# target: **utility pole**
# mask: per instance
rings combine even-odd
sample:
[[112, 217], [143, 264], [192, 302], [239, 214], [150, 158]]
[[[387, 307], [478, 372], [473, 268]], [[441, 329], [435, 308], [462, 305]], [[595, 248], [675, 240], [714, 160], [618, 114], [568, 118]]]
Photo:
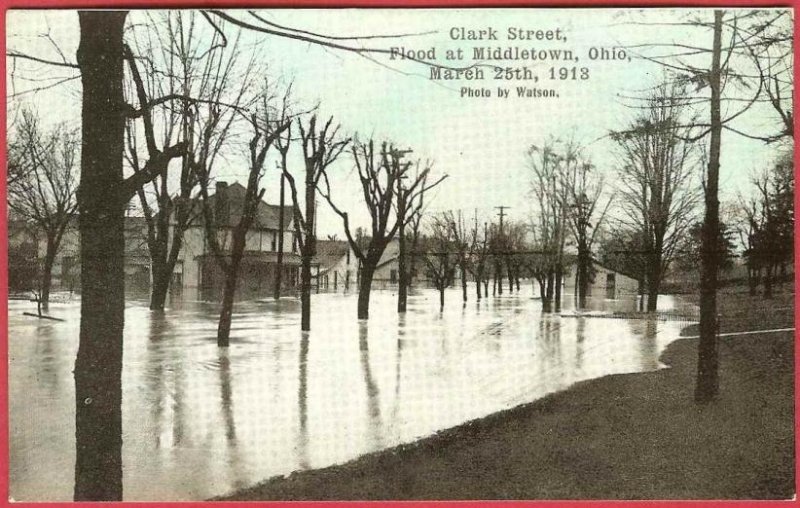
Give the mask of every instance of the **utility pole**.
[[505, 210], [510, 208], [509, 206], [501, 205], [502, 206], [497, 206], [494, 208], [499, 209], [498, 216], [499, 214], [499, 221], [500, 233], [502, 236], [503, 232], [503, 220], [506, 214], [505, 215]]

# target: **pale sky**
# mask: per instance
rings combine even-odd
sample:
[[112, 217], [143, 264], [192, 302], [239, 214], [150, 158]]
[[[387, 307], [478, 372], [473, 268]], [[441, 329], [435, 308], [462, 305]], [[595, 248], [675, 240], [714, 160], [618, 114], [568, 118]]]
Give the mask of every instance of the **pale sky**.
[[[434, 160], [434, 175], [450, 174], [431, 202], [431, 210], [463, 209], [471, 215], [476, 207], [484, 217], [495, 213], [494, 206], [507, 205], [510, 220], [525, 220], [531, 207], [524, 153], [527, 147], [551, 136], [574, 137], [586, 144], [586, 152], [611, 183], [616, 163], [612, 142], [604, 137], [610, 129], [622, 129], [635, 113], [621, 97], [656, 84], [662, 72], [661, 66], [634, 58], [633, 62], [588, 61], [589, 47], [619, 47], [651, 42], [687, 42], [710, 47], [711, 31], [699, 29], [682, 29], [636, 25], [627, 21], [683, 19], [687, 11], [660, 9], [526, 9], [397, 9], [259, 10], [264, 18], [282, 25], [333, 35], [366, 35], [400, 33], [427, 33], [419, 36], [363, 42], [370, 47], [402, 46], [417, 50], [436, 47], [437, 63], [456, 66], [472, 65], [471, 54], [462, 63], [443, 60], [444, 50], [462, 48], [469, 54], [475, 45], [545, 49], [571, 49], [579, 58], [578, 62], [539, 62], [529, 65], [540, 77], [538, 83], [492, 81], [430, 81], [428, 66], [376, 56], [377, 63], [356, 54], [262, 34], [248, 33], [243, 36], [245, 46], [258, 43], [271, 77], [292, 81], [295, 102], [308, 108], [319, 103], [321, 115], [333, 115], [347, 134], [391, 140], [403, 148], [414, 148], [413, 158]], [[35, 35], [47, 32], [68, 59], [74, 60], [78, 39], [78, 20], [75, 11], [10, 11], [7, 17], [8, 48], [56, 60], [60, 57], [48, 41]], [[733, 199], [738, 191], [747, 192], [748, 173], [775, 158], [776, 148], [726, 132], [723, 136], [721, 183], [723, 199]], [[74, 80], [49, 90], [21, 96], [17, 101], [33, 101], [47, 121], [80, 120], [80, 80]], [[344, 155], [330, 173], [336, 176], [340, 207], [352, 212], [357, 223], [364, 224], [363, 207], [350, 156]], [[42, 84], [24, 79], [75, 75], [70, 70], [18, 62], [13, 83], [18, 91]], [[737, 127], [758, 134], [771, 134], [778, 126], [776, 114], [761, 104], [738, 119]], [[508, 26], [530, 30], [561, 30], [567, 41], [505, 41]], [[546, 77], [550, 66], [590, 67], [590, 79], [551, 83]], [[451, 28], [497, 29], [500, 41], [451, 41]], [[484, 87], [495, 91], [499, 85], [513, 89], [511, 98], [464, 98], [459, 93], [461, 86]], [[246, 161], [234, 153], [219, 168], [218, 178], [242, 180], [246, 173]], [[321, 199], [320, 235], [335, 234], [343, 238], [340, 221]], [[558, 89], [559, 97], [533, 99], [512, 97], [516, 86]], [[267, 165], [267, 201], [277, 201], [277, 173], [271, 160]], [[128, 24], [143, 22], [143, 12], [131, 13]], [[229, 11], [241, 19], [253, 20], [245, 11]], [[711, 18], [711, 10], [694, 12]], [[362, 42], [343, 41], [352, 46]]]

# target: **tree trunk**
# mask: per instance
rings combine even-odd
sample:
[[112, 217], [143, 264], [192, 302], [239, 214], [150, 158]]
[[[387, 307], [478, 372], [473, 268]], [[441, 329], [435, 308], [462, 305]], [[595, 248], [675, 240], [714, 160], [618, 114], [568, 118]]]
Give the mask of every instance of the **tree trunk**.
[[310, 319], [311, 309], [310, 305], [311, 287], [311, 266], [312, 256], [309, 254], [304, 252], [302, 256], [301, 279], [301, 331], [310, 331]]
[[[402, 220], [399, 227], [399, 241], [398, 264], [399, 275], [398, 282], [398, 294], [397, 309], [398, 313], [406, 313], [407, 303], [408, 274], [406, 266], [405, 226]], [[399, 216], [404, 218], [405, 212], [403, 204], [403, 199], [399, 199], [399, 204], [401, 208]]]
[[80, 40], [77, 57], [82, 83], [82, 139], [80, 191], [78, 195], [81, 266], [81, 314], [79, 346], [74, 370], [76, 411], [76, 449], [74, 501], [122, 501], [122, 391], [121, 386], [125, 300], [124, 293], [124, 216], [125, 200], [114, 195], [113, 191], [120, 188], [123, 178], [124, 122], [123, 113], [123, 30], [127, 11], [80, 11]]
[[773, 283], [773, 279], [774, 265], [770, 264], [766, 264], [763, 279], [764, 291], [763, 295], [765, 299], [771, 299], [773, 295], [773, 289], [772, 291]]
[[57, 247], [56, 242], [48, 239], [43, 268], [41, 286], [40, 302], [44, 309], [48, 310], [52, 279], [52, 269], [56, 255]]
[[[650, 267], [650, 274], [647, 278], [647, 312], [655, 312], [658, 307], [658, 293], [661, 288], [661, 270], [658, 265]], [[653, 264], [657, 263], [653, 260]]]
[[482, 297], [481, 290], [481, 281], [480, 276], [476, 274], [475, 277], [476, 295], [477, 301], [480, 301]]
[[484, 278], [483, 280], [484, 288], [484, 294], [487, 299], [489, 294], [488, 288], [488, 284], [489, 282], [488, 278]]
[[440, 304], [440, 312], [443, 312], [445, 299], [445, 286], [444, 288], [443, 286], [439, 288]]
[[222, 305], [218, 326], [217, 347], [229, 347], [230, 330], [232, 322], [232, 315], [239, 268], [239, 261], [232, 259], [231, 264], [226, 272], [225, 283], [223, 290]]
[[466, 267], [462, 264], [460, 274], [461, 272], [461, 277], [462, 291], [463, 301], [465, 305], [468, 300], [467, 291], [468, 291], [467, 286], [467, 274]]
[[159, 311], [163, 311], [165, 306], [167, 294], [169, 289], [170, 282], [170, 278], [172, 270], [167, 268], [162, 261], [160, 262], [155, 259], [151, 259], [152, 266], [151, 271], [153, 279], [153, 285], [151, 293], [150, 306], [150, 310]]
[[555, 274], [554, 291], [554, 312], [561, 312], [561, 293], [562, 289], [563, 269], [559, 266], [556, 270]]
[[357, 315], [358, 319], [368, 319], [369, 315], [370, 292], [376, 264], [368, 260], [362, 264], [359, 283], [359, 290]]
[[663, 240], [660, 236], [656, 240], [649, 261], [648, 286], [648, 291], [647, 312], [655, 312], [657, 309], [657, 302], [662, 278]]
[[637, 292], [639, 296], [638, 309], [639, 312], [644, 312], [644, 305], [645, 295], [644, 286], [645, 286], [643, 277], [641, 277], [637, 280], [638, 286]]
[[509, 293], [513, 293], [514, 289], [514, 284], [513, 271], [511, 265], [507, 266], [507, 274], [509, 286]]
[[284, 224], [285, 188], [285, 176], [281, 173], [280, 185], [279, 212], [277, 247], [278, 251], [277, 253], [275, 277], [274, 288], [274, 299], [279, 300], [281, 292], [283, 258], [284, 240], [283, 236]]
[[750, 296], [755, 296], [757, 292], [756, 277], [754, 274], [754, 269], [750, 266], [748, 266], [747, 273], [749, 293]]
[[589, 256], [585, 246], [581, 246], [578, 251], [577, 274], [576, 272], [578, 295], [578, 307], [581, 309], [585, 309], [588, 290], [588, 272]]
[[218, 347], [229, 347], [229, 341], [233, 307], [241, 262], [246, 240], [247, 224], [243, 225], [241, 224], [234, 230], [233, 234], [230, 264], [225, 271], [225, 284], [223, 289], [222, 306], [219, 320], [217, 342]]
[[498, 261], [495, 265], [495, 280], [497, 291], [497, 296], [502, 296], [503, 292], [503, 284], [502, 269], [501, 265]]
[[552, 304], [554, 289], [554, 272], [550, 269], [547, 274], [546, 281], [545, 296], [543, 300], [543, 311], [548, 313], [552, 312]]
[[702, 232], [700, 298], [700, 311], [697, 382], [695, 392], [695, 400], [700, 403], [706, 403], [716, 398], [719, 391], [717, 337], [718, 331], [716, 297], [719, 258], [716, 246], [719, 232], [719, 210], [718, 189], [722, 125], [720, 99], [720, 77], [721, 39], [723, 11], [715, 9], [712, 54], [712, 67], [709, 76], [709, 83], [711, 90], [711, 133], [708, 168], [705, 191], [705, 202], [706, 208]]

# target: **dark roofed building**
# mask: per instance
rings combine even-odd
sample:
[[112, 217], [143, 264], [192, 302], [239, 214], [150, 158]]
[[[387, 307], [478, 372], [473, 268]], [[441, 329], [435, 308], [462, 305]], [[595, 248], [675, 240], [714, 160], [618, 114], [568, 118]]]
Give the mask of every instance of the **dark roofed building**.
[[[284, 206], [284, 225], [280, 231], [280, 206], [269, 204], [262, 200], [258, 205], [255, 221], [247, 233], [237, 293], [238, 298], [265, 298], [273, 295], [277, 269], [277, 255], [280, 237], [283, 236], [282, 293], [294, 292], [300, 263], [294, 232], [292, 206]], [[221, 295], [224, 278], [224, 274], [205, 237], [205, 227], [201, 220], [189, 227], [184, 236], [184, 243], [179, 262], [175, 267], [174, 283], [189, 291], [197, 290], [201, 299], [216, 299]], [[247, 188], [236, 182], [229, 185], [224, 182], [217, 182], [215, 193], [209, 197], [209, 203], [215, 218], [218, 240], [223, 251], [228, 251], [232, 243], [232, 231], [241, 218]]]

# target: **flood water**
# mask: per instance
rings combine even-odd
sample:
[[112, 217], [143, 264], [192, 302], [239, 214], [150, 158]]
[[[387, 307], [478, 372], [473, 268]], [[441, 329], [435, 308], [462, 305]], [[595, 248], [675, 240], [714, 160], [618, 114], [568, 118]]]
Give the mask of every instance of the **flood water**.
[[[659, 369], [658, 356], [667, 344], [676, 339], [683, 323], [542, 315], [540, 301], [531, 298], [529, 291], [461, 306], [459, 290], [448, 291], [446, 310], [439, 314], [437, 293], [428, 290], [410, 296], [406, 316], [397, 316], [394, 292], [374, 291], [369, 323], [356, 321], [356, 295], [322, 294], [312, 296], [312, 333], [305, 335], [299, 331], [299, 300], [236, 303], [230, 349], [220, 349], [215, 345], [217, 305], [204, 303], [186, 303], [161, 315], [149, 312], [145, 302], [129, 302], [126, 314], [123, 381], [123, 480], [125, 500], [202, 500], [253, 484], [271, 476], [344, 462], [363, 454], [418, 439], [440, 430], [539, 398], [580, 381], [609, 374]], [[73, 366], [78, 344], [79, 302], [51, 304], [51, 314], [67, 319], [63, 323], [22, 316], [33, 304], [13, 301], [9, 303], [10, 421], [10, 496], [16, 500], [71, 501], [74, 475], [75, 447]], [[664, 296], [660, 305], [667, 308], [677, 303]]]

